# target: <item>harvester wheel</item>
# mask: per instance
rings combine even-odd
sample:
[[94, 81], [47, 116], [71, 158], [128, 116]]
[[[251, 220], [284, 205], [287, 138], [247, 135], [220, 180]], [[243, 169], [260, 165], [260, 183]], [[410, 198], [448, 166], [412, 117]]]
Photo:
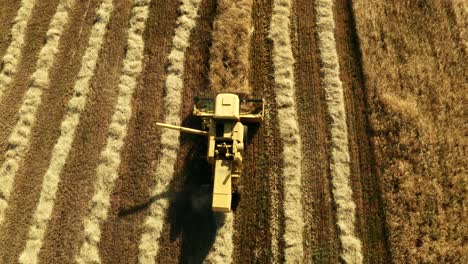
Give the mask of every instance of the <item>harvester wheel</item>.
[[241, 193], [239, 191], [235, 191], [234, 193], [233, 191], [231, 202], [231, 209], [232, 211], [236, 211], [237, 208], [240, 202], [241, 198]]
[[244, 125], [244, 131], [243, 138], [245, 148], [247, 146], [248, 138], [248, 126]]

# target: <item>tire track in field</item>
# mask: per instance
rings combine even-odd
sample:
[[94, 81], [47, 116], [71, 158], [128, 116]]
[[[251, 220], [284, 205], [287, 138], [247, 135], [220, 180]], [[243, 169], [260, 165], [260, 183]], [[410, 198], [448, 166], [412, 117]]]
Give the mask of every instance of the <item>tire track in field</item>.
[[[201, 0], [181, 0], [182, 4], [179, 8], [180, 15], [177, 20], [177, 26], [173, 40], [173, 47], [168, 57], [169, 59], [168, 74], [165, 81], [165, 95], [164, 99], [165, 115], [165, 122], [172, 124], [181, 124], [180, 116], [183, 92], [184, 90], [183, 84], [185, 55], [186, 50], [190, 43], [190, 35], [197, 22], [198, 12], [200, 6]], [[159, 249], [159, 240], [161, 235], [169, 204], [166, 199], [160, 199], [151, 204], [149, 214], [146, 218], [143, 225], [143, 231], [139, 245], [139, 263], [154, 263]], [[156, 196], [166, 191], [173, 177], [179, 148], [179, 132], [167, 129], [162, 131], [161, 136], [161, 155], [155, 170], [155, 176], [156, 183], [151, 192], [151, 196]]]
[[0, 103], [0, 165], [4, 160], [4, 154], [7, 149], [8, 137], [11, 133], [17, 121], [18, 110], [20, 107], [24, 96], [29, 86], [31, 81], [30, 77], [35, 71], [37, 64], [38, 55], [47, 40], [46, 34], [52, 19], [56, 11], [59, 0], [52, 0], [48, 1], [39, 1], [33, 9], [32, 14], [25, 33], [25, 44], [21, 50], [22, 55], [17, 68], [17, 72], [15, 77], [11, 84], [11, 89], [6, 90]]
[[[0, 28], [0, 57], [3, 57], [6, 50], [11, 44], [12, 39], [11, 32], [13, 27], [16, 23], [18, 16], [18, 12], [21, 7], [22, 3], [17, 0], [4, 0], [0, 6], [0, 25], [3, 25]], [[32, 0], [25, 0], [28, 1]]]
[[69, 25], [64, 30], [59, 42], [53, 65], [48, 72], [48, 86], [42, 91], [41, 103], [37, 108], [34, 118], [36, 125], [30, 130], [28, 150], [24, 154], [21, 165], [15, 175], [14, 182], [8, 208], [6, 212], [6, 219], [0, 242], [4, 248], [9, 248], [5, 252], [4, 257], [10, 260], [18, 261], [18, 257], [25, 245], [29, 228], [35, 208], [39, 199], [43, 177], [49, 165], [52, 149], [59, 136], [60, 122], [65, 112], [64, 102], [68, 99], [73, 86], [73, 81], [78, 73], [80, 62], [86, 46], [86, 41], [80, 41], [87, 39], [93, 21], [94, 11], [90, 9], [89, 1], [83, 1], [69, 8]]
[[303, 248], [303, 228], [304, 224], [302, 202], [302, 189], [301, 185], [302, 177], [301, 165], [302, 157], [302, 149], [300, 136], [297, 121], [294, 70], [293, 66], [294, 62], [290, 36], [290, 17], [292, 4], [290, 0], [274, 0], [273, 12], [270, 29], [270, 37], [273, 42], [273, 58], [275, 83], [274, 88], [276, 95], [276, 103], [278, 114], [279, 131], [283, 145], [283, 150], [282, 157], [284, 164], [282, 173], [284, 177], [284, 204], [285, 226], [284, 238], [285, 244], [285, 261], [289, 263], [295, 263], [302, 262], [304, 257]]
[[80, 121], [81, 114], [86, 106], [90, 87], [90, 80], [94, 74], [98, 55], [102, 45], [106, 28], [112, 12], [113, 8], [112, 0], [104, 0], [97, 11], [93, 26], [85, 53], [81, 60], [81, 67], [74, 85], [72, 98], [68, 102], [66, 112], [60, 127], [60, 136], [53, 148], [49, 166], [44, 176], [39, 202], [34, 213], [32, 225], [29, 230], [28, 239], [26, 243], [26, 247], [20, 256], [20, 263], [38, 263], [38, 254], [43, 244], [43, 238], [53, 211], [60, 176], [71, 149], [77, 127]]
[[155, 122], [160, 122], [160, 117], [163, 110], [162, 100], [166, 73], [167, 57], [172, 47], [173, 34], [176, 27], [177, 13], [180, 2], [171, 0], [163, 0], [161, 1], [152, 1], [148, 18], [146, 30], [143, 36], [145, 45], [145, 54], [144, 69], [141, 75], [141, 80], [136, 88], [132, 105], [134, 109], [128, 127], [127, 141], [122, 150], [122, 161], [120, 167], [120, 176], [116, 181], [114, 190], [111, 197], [111, 207], [108, 218], [102, 225], [102, 237], [99, 247], [103, 263], [138, 263], [138, 244], [146, 211], [133, 209], [142, 204], [147, 204], [150, 189], [154, 184], [154, 168], [159, 152], [159, 132]]
[[120, 154], [127, 132], [128, 123], [132, 113], [132, 98], [138, 79], [143, 67], [143, 57], [144, 49], [143, 34], [145, 29], [149, 11], [150, 0], [136, 0], [133, 4], [129, 26], [128, 41], [127, 52], [123, 64], [122, 75], [119, 81], [119, 93], [111, 123], [108, 130], [108, 136], [107, 143], [100, 156], [100, 163], [96, 170], [96, 180], [94, 184], [94, 193], [89, 205], [90, 212], [84, 217], [83, 221], [85, 237], [79, 253], [76, 259], [78, 263], [101, 263], [98, 247], [101, 236], [101, 223], [106, 220], [110, 204], [110, 196], [113, 190], [115, 181], [119, 174], [119, 168], [121, 159]]
[[[26, 28], [30, 18], [31, 18], [32, 10], [35, 4], [36, 0], [23, 0], [17, 13], [17, 15], [14, 20], [14, 24], [11, 30], [11, 42], [1, 60], [0, 65], [1, 69], [0, 74], [0, 102], [1, 102], [4, 92], [9, 86], [13, 79], [17, 69], [18, 64], [21, 58], [21, 54], [22, 48], [24, 44]], [[6, 5], [10, 4], [12, 6], [16, 6], [11, 3], [6, 3]], [[5, 36], [1, 34], [3, 30], [0, 31], [0, 36]], [[3, 50], [0, 50], [0, 54], [3, 54]], [[0, 25], [2, 25], [1, 20]]]
[[326, 100], [328, 108], [330, 136], [331, 143], [329, 152], [330, 158], [330, 167], [332, 179], [334, 201], [337, 206], [337, 224], [340, 231], [340, 240], [342, 248], [341, 257], [345, 263], [362, 263], [363, 259], [362, 254], [362, 243], [355, 233], [355, 222], [356, 214], [355, 210], [356, 206], [353, 200], [353, 191], [349, 182], [350, 178], [350, 164], [348, 136], [345, 111], [343, 89], [340, 78], [339, 65], [335, 39], [334, 35], [335, 31], [335, 25], [333, 13], [333, 2], [330, 0], [318, 0], [315, 2], [316, 13], [317, 37], [322, 65], [321, 72], [322, 85], [325, 90]]
[[8, 149], [4, 155], [5, 159], [0, 169], [0, 227], [5, 219], [5, 211], [8, 206], [8, 202], [12, 189], [15, 176], [29, 147], [30, 143], [31, 130], [36, 120], [36, 113], [41, 103], [43, 91], [49, 88], [49, 71], [52, 67], [58, 51], [59, 41], [68, 22], [69, 16], [69, 11], [75, 2], [71, 0], [64, 0], [59, 3], [57, 11], [52, 20], [49, 28], [47, 32], [47, 41], [41, 51], [37, 63], [37, 67], [31, 78], [31, 82], [26, 93], [19, 111], [18, 121], [8, 139]]
[[100, 53], [94, 75], [91, 80], [91, 84], [88, 101], [81, 117], [67, 162], [64, 166], [58, 188], [56, 201], [50, 221], [44, 237], [44, 243], [39, 255], [40, 263], [74, 263], [84, 236], [82, 218], [87, 212], [87, 206], [93, 194], [93, 184], [101, 150], [106, 146], [107, 132], [117, 100], [118, 87], [127, 41], [128, 22], [132, 5], [132, 0], [114, 0], [114, 10], [110, 19], [104, 43]]

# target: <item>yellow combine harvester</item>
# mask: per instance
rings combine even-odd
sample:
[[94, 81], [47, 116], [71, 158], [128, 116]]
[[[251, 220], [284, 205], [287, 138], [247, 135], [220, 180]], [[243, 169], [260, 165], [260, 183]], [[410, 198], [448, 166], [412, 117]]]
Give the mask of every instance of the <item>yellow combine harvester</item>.
[[[247, 139], [247, 128], [246, 123], [258, 123], [262, 122], [264, 114], [264, 103], [263, 99], [240, 100], [237, 94], [223, 93], [217, 95], [216, 99], [197, 99], [192, 114], [202, 119], [202, 130], [183, 127], [161, 123], [157, 123], [158, 126], [193, 134], [206, 136], [208, 140], [207, 160], [213, 167], [213, 187], [212, 210], [216, 212], [227, 212], [231, 211], [233, 194], [239, 195], [239, 187], [242, 170], [242, 165], [245, 143]], [[261, 109], [253, 107], [261, 102]], [[246, 107], [250, 111], [243, 111]]]

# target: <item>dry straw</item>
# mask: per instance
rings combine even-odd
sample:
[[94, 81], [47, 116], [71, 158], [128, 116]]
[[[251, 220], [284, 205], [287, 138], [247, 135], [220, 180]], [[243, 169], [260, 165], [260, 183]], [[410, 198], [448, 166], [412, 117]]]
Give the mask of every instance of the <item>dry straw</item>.
[[94, 184], [94, 193], [89, 205], [89, 213], [83, 218], [84, 234], [84, 240], [79, 253], [76, 259], [78, 263], [100, 263], [100, 259], [98, 246], [101, 236], [101, 223], [107, 219], [110, 202], [110, 196], [114, 188], [115, 181], [118, 177], [118, 171], [121, 159], [120, 152], [127, 134], [127, 128], [132, 112], [132, 98], [137, 82], [137, 80], [142, 70], [144, 46], [143, 35], [149, 11], [150, 0], [135, 0], [131, 11], [130, 26], [128, 36], [127, 52], [123, 64], [123, 72], [120, 78], [118, 88], [118, 97], [113, 116], [108, 129], [108, 134], [107, 143], [100, 155], [100, 161], [96, 171], [96, 180]]
[[235, 1], [229, 0], [219, 0], [217, 7], [217, 16], [214, 23], [213, 36], [212, 34], [213, 42], [210, 51], [210, 74], [211, 88], [213, 92], [213, 96], [220, 92], [227, 92], [240, 93], [248, 95], [252, 92], [248, 82], [249, 70], [249, 61], [250, 39], [252, 32], [252, 0], [239, 0]]
[[90, 87], [90, 80], [94, 74], [97, 60], [103, 41], [106, 30], [113, 8], [112, 0], [104, 0], [97, 11], [96, 18], [88, 42], [88, 46], [82, 59], [82, 63], [73, 89], [74, 93], [67, 106], [66, 113], [61, 125], [61, 133], [59, 138], [53, 149], [49, 167], [44, 176], [39, 202], [33, 216], [33, 221], [29, 231], [26, 246], [19, 259], [19, 263], [38, 263], [38, 254], [42, 246], [45, 232], [52, 213], [56, 197], [57, 190], [60, 179], [60, 175], [64, 166], [70, 151], [75, 134], [76, 129], [79, 123], [81, 114], [85, 107]]
[[284, 180], [284, 198], [285, 232], [284, 236], [285, 246], [285, 259], [287, 263], [299, 263], [303, 261], [303, 230], [304, 222], [303, 218], [301, 181], [302, 177], [301, 166], [302, 154], [301, 143], [297, 120], [295, 93], [294, 70], [293, 66], [294, 64], [290, 35], [290, 26], [291, 0], [274, 0], [273, 12], [270, 29], [270, 37], [273, 41], [273, 51], [274, 75], [275, 83], [274, 90], [276, 94], [276, 103], [278, 111], [279, 130], [283, 146], [283, 155], [284, 165], [282, 173]]
[[22, 0], [20, 8], [14, 21], [14, 24], [11, 30], [11, 43], [7, 49], [5, 54], [0, 63], [1, 67], [0, 78], [0, 100], [1, 102], [4, 93], [8, 88], [12, 81], [16, 73], [18, 64], [21, 58], [21, 54], [22, 48], [24, 44], [26, 28], [29, 21], [31, 17], [33, 7], [34, 7], [36, 0]]
[[341, 256], [345, 263], [362, 263], [361, 242], [355, 233], [355, 206], [349, 181], [350, 175], [350, 162], [347, 129], [343, 90], [339, 74], [339, 64], [334, 35], [335, 27], [333, 12], [333, 2], [330, 0], [316, 0], [316, 22], [318, 34], [318, 40], [320, 56], [322, 63], [321, 73], [322, 85], [325, 89], [326, 101], [328, 108], [328, 113], [330, 122], [329, 126], [331, 137], [330, 152], [330, 168], [332, 179], [333, 191], [333, 195], [337, 208], [337, 223], [340, 233], [340, 239], [343, 249]]
[[[186, 49], [189, 45], [190, 35], [192, 30], [195, 26], [201, 0], [181, 0], [182, 4], [179, 8], [180, 14], [177, 20], [177, 26], [173, 40], [173, 46], [168, 58], [169, 62], [168, 73], [165, 83], [166, 95], [164, 98], [165, 114], [165, 123], [180, 124], [180, 113], [182, 101], [185, 54]], [[161, 199], [150, 205], [150, 213], [146, 218], [143, 225], [143, 232], [140, 240], [139, 249], [139, 262], [144, 264], [149, 263], [155, 263], [155, 258], [159, 248], [159, 241], [167, 211], [169, 205], [167, 199]], [[156, 184], [151, 191], [151, 195], [158, 195], [167, 191], [168, 186], [174, 174], [174, 166], [176, 161], [179, 148], [179, 132], [172, 130], [163, 130], [161, 137], [161, 156], [155, 171], [155, 176]]]
[[58, 49], [59, 41], [69, 18], [69, 13], [75, 1], [70, 0], [61, 0], [53, 17], [48, 30], [46, 34], [47, 38], [46, 42], [39, 54], [35, 72], [32, 74], [29, 88], [24, 97], [19, 113], [19, 119], [10, 136], [7, 142], [9, 147], [5, 155], [5, 160], [0, 169], [0, 226], [3, 222], [5, 217], [5, 211], [8, 206], [8, 200], [10, 196], [15, 176], [24, 157], [29, 148], [30, 142], [31, 130], [35, 122], [37, 110], [41, 104], [42, 91], [49, 88], [49, 71], [55, 60]]
[[227, 264], [233, 262], [233, 237], [232, 239], [234, 228], [234, 217], [233, 213], [224, 213], [216, 215], [217, 233], [216, 238], [212, 247], [204, 262], [204, 263], [209, 264], [225, 263]]

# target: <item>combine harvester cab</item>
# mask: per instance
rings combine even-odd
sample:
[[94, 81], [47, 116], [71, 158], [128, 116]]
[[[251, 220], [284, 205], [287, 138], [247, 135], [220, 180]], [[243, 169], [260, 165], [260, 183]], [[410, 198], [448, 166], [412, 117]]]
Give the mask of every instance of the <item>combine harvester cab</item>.
[[216, 212], [230, 212], [233, 207], [233, 193], [239, 197], [240, 178], [242, 173], [242, 165], [245, 143], [247, 139], [247, 123], [261, 123], [264, 116], [264, 103], [263, 99], [258, 99], [240, 100], [237, 94], [222, 93], [217, 95], [216, 100], [195, 98], [195, 102], [193, 115], [200, 117], [202, 120], [202, 130], [188, 128], [160, 123], [156, 124], [162, 127], [179, 130], [182, 132], [206, 136], [208, 141], [207, 160], [213, 167], [212, 210]]

